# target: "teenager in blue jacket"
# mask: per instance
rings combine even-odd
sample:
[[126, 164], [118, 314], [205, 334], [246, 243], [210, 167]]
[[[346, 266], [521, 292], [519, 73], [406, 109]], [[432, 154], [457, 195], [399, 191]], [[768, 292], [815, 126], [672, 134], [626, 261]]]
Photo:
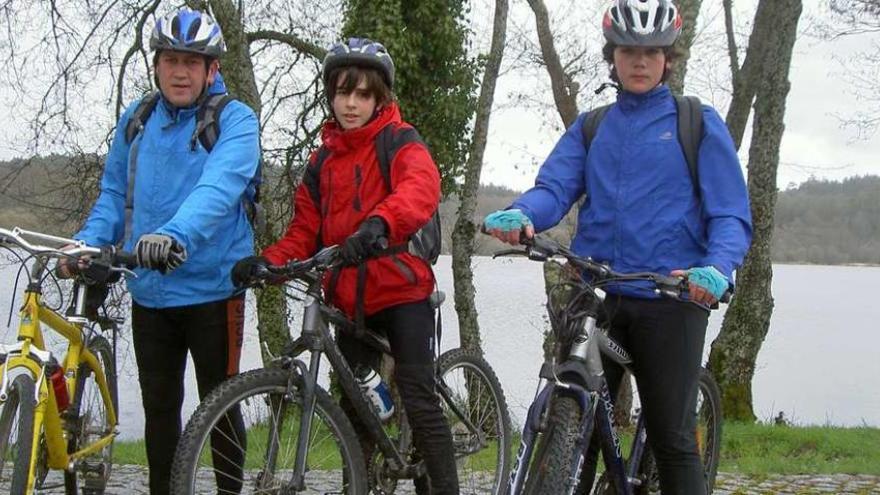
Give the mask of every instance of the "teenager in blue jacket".
[[[604, 17], [603, 30], [606, 41], [603, 53], [619, 90], [617, 101], [605, 115], [587, 152], [582, 134], [584, 114], [566, 131], [540, 169], [534, 186], [505, 209], [486, 216], [483, 226], [497, 238], [516, 245], [522, 232], [528, 237], [556, 225], [578, 200], [587, 195], [579, 210], [577, 230], [571, 245], [574, 252], [608, 264], [619, 273], [649, 271], [686, 276], [692, 303], [659, 298], [649, 287], [637, 284], [609, 287], [606, 305], [611, 336], [630, 352], [652, 449], [657, 461], [663, 494], [706, 494], [701, 460], [697, 452], [694, 410], [709, 310], [732, 284], [732, 272], [740, 265], [751, 242], [751, 219], [747, 191], [734, 145], [723, 120], [712, 107], [703, 106], [703, 130], [698, 159], [698, 184], [694, 184], [678, 138], [675, 100], [664, 82], [672, 69], [676, 41], [682, 26], [681, 16], [670, 0], [613, 0]], [[583, 473], [581, 490], [589, 491], [595, 472], [595, 445]], [[606, 364], [606, 373], [614, 397], [623, 372]]]
[[[145, 435], [151, 494], [168, 493], [170, 469], [181, 428], [181, 410], [187, 352], [193, 356], [200, 398], [238, 369], [243, 333], [243, 294], [236, 295], [229, 274], [235, 261], [253, 253], [253, 235], [242, 201], [256, 172], [259, 159], [259, 124], [253, 111], [241, 102], [231, 100], [220, 114], [218, 139], [209, 153], [194, 137], [197, 111], [208, 95], [227, 92], [217, 62], [225, 47], [220, 28], [208, 14], [183, 9], [158, 20], [151, 38], [156, 78], [162, 95], [140, 133], [129, 144], [125, 130], [138, 104], [131, 105], [118, 122], [101, 183], [101, 193], [77, 239], [92, 245], [114, 245], [123, 241], [125, 249], [136, 253], [140, 267], [127, 282], [133, 299], [132, 320], [133, 339], [145, 414]], [[235, 493], [242, 487], [239, 477], [242, 453], [233, 445], [224, 445], [220, 433], [214, 444], [218, 468], [227, 477], [217, 483]], [[131, 162], [136, 165], [130, 225], [127, 233], [126, 206]], [[241, 417], [231, 421], [242, 432]], [[235, 438], [236, 432], [229, 431], [226, 438]]]

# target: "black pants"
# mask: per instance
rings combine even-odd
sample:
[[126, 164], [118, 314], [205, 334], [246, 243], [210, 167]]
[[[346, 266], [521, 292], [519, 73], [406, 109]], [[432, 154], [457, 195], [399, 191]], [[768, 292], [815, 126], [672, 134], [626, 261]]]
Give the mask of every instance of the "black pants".
[[[692, 304], [663, 299], [650, 300], [622, 297], [609, 294], [604, 305], [610, 329], [609, 335], [629, 352], [633, 360], [633, 370], [645, 419], [649, 443], [656, 459], [660, 480], [663, 495], [704, 495], [706, 491], [702, 465], [696, 441], [696, 418], [695, 413], [699, 374], [709, 312]], [[593, 434], [582, 476], [581, 490], [588, 493], [594, 479], [599, 449], [598, 435]], [[622, 368], [603, 357], [603, 363], [612, 398], [616, 396], [623, 373]]]
[[[244, 295], [225, 300], [197, 305], [157, 309], [144, 307], [133, 302], [132, 321], [134, 347], [145, 415], [145, 440], [149, 470], [150, 494], [157, 495], [169, 493], [170, 468], [182, 429], [181, 412], [184, 395], [184, 376], [187, 352], [191, 354], [194, 362], [199, 394], [201, 400], [217, 385], [238, 371], [243, 336]], [[221, 420], [211, 437], [218, 486], [235, 494], [241, 487], [241, 469], [243, 453], [235, 443], [226, 439], [244, 439], [244, 427], [240, 413], [237, 409], [229, 413], [225, 421]]]
[[[429, 479], [416, 480], [416, 490], [419, 494], [446, 495], [459, 493], [456, 467], [451, 433], [439, 403], [439, 395], [435, 392], [434, 365], [434, 314], [427, 300], [404, 304], [388, 308], [366, 318], [365, 323], [369, 329], [387, 334], [395, 364], [394, 378], [413, 434], [414, 446], [425, 463]], [[353, 370], [360, 366], [378, 367], [381, 356], [377, 351], [366, 346], [352, 336], [340, 333], [336, 339], [340, 348]], [[370, 455], [374, 448], [373, 442], [349, 401], [344, 397], [340, 403], [353, 424], [366, 454]]]

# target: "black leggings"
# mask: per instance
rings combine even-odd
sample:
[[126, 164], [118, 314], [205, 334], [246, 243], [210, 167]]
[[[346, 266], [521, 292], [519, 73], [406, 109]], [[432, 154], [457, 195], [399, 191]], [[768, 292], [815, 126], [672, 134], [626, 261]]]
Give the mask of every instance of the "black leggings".
[[[605, 308], [610, 327], [610, 336], [630, 353], [650, 445], [657, 462], [662, 493], [666, 495], [704, 495], [706, 491], [702, 465], [696, 442], [696, 419], [695, 412], [699, 374], [709, 312], [692, 304], [663, 299], [642, 299], [623, 297], [609, 294], [605, 302]], [[598, 454], [598, 434], [593, 434], [582, 476], [581, 489], [588, 493], [594, 479]], [[603, 357], [603, 363], [612, 398], [616, 396], [624, 370]]]
[[[145, 416], [145, 440], [149, 472], [150, 494], [155, 495], [167, 494], [169, 490], [170, 471], [176, 447], [182, 430], [181, 411], [184, 395], [184, 380], [187, 352], [192, 354], [200, 399], [204, 398], [213, 388], [238, 371], [243, 334], [244, 295], [225, 300], [188, 306], [156, 309], [133, 304], [132, 319], [133, 339]], [[236, 493], [241, 489], [242, 452], [236, 444], [244, 444], [244, 425], [238, 408], [228, 414], [227, 421], [221, 421], [211, 437], [218, 486], [221, 490]], [[230, 438], [243, 439], [233, 443], [224, 440]]]
[[[445, 495], [454, 495], [459, 493], [456, 467], [451, 433], [439, 403], [439, 397], [434, 388], [434, 354], [435, 348], [434, 313], [426, 300], [387, 308], [366, 318], [365, 323], [368, 328], [387, 335], [395, 365], [394, 377], [409, 423], [412, 428], [414, 445], [425, 463], [429, 478], [416, 480], [416, 492], [420, 494]], [[381, 357], [379, 352], [367, 347], [354, 337], [340, 332], [337, 336], [338, 345], [352, 368], [363, 366], [378, 367]], [[374, 448], [373, 442], [348, 399], [344, 398], [339, 402], [354, 426], [366, 455], [370, 456]]]

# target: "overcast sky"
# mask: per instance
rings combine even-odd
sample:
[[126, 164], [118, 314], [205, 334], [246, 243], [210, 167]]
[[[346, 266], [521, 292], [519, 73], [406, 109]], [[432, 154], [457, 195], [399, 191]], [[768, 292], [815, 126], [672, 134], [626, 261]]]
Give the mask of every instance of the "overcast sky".
[[[820, 178], [837, 179], [855, 175], [880, 174], [877, 157], [880, 153], [880, 134], [867, 139], [856, 139], [855, 131], [842, 129], [836, 115], [850, 115], [866, 105], [855, 97], [842, 77], [843, 69], [841, 63], [833, 59], [833, 55], [845, 57], [867, 48], [880, 41], [877, 34], [845, 38], [830, 42], [802, 35], [796, 44], [790, 81], [792, 85], [787, 103], [786, 130], [782, 144], [778, 184], [783, 189], [790, 183], [799, 183], [813, 175]], [[505, 95], [515, 85], [521, 82], [509, 75], [499, 82], [497, 101], [502, 107], [493, 116], [482, 182], [502, 184], [518, 189], [529, 188], [536, 172], [536, 164], [541, 162], [561, 134], [561, 128], [549, 129], [534, 112], [504, 107]], [[701, 36], [709, 36], [723, 26], [719, 0], [704, 0], [701, 22]], [[813, 23], [816, 17], [823, 15], [819, 0], [804, 0], [805, 9], [800, 28]], [[751, 22], [755, 2], [751, 0], [734, 0], [741, 23]], [[689, 79], [685, 92], [696, 94], [709, 102], [716, 96], [726, 106], [726, 97], [709, 94]], [[750, 132], [743, 142], [741, 158], [745, 166]], [[715, 57], [724, 57], [723, 63], [727, 64], [726, 55], [716, 53]], [[549, 93], [548, 83], [540, 90]], [[512, 16], [530, 15], [519, 11]], [[548, 6], [552, 10], [554, 1], [549, 1]], [[558, 128], [558, 117], [552, 115]], [[727, 108], [721, 108], [722, 118]], [[730, 70], [719, 63], [724, 71]]]
[[[832, 56], [844, 58], [877, 43], [880, 39], [876, 34], [823, 42], [813, 37], [799, 36], [791, 76], [792, 89], [787, 102], [786, 131], [783, 139], [778, 181], [780, 187], [804, 181], [811, 176], [833, 179], [865, 174], [880, 174], [875, 158], [880, 152], [880, 135], [858, 140], [854, 131], [842, 129], [836, 115], [851, 115], [861, 108], [871, 108], [855, 97], [843, 76], [843, 65]], [[561, 124], [552, 104], [548, 76], [541, 69], [526, 77], [515, 71], [509, 71], [499, 80], [483, 175], [483, 182], [501, 184], [517, 189], [526, 189], [532, 184], [537, 168], [562, 133]], [[700, 51], [706, 40], [719, 38], [724, 27], [720, 0], [704, 0], [694, 58], [689, 68], [686, 92], [700, 96], [705, 102], [716, 103], [723, 116], [726, 111], [729, 84], [722, 80], [729, 73], [725, 53]], [[567, 21], [579, 48], [598, 51], [600, 46], [599, 16], [593, 13], [606, 0], [546, 0], [553, 16], [553, 28], [562, 29]], [[0, 159], [20, 156], [28, 118], [25, 107], [15, 100], [10, 91], [0, 88], [4, 104], [0, 111]], [[534, 40], [534, 17], [524, 2], [512, 2], [510, 45], [521, 45], [515, 34], [524, 30]], [[471, 16], [475, 29], [487, 34], [491, 21], [492, 0], [476, 0]], [[746, 33], [753, 16], [756, 0], [734, 0], [737, 23]], [[510, 95], [517, 92], [530, 94], [545, 101], [544, 110], [526, 109], [512, 102]], [[827, 0], [804, 0], [805, 10], [801, 24], [802, 29], [813, 23], [822, 14], [821, 3]], [[706, 65], [707, 61], [714, 65], [715, 80], [713, 86], [707, 88], [705, 75], [690, 76], [701, 70], [695, 64]], [[742, 162], [746, 164], [749, 133], [743, 143]], [[91, 84], [86, 89], [104, 91], [105, 85]], [[516, 48], [508, 48], [507, 58], [517, 52]], [[477, 44], [488, 45], [488, 34]], [[96, 122], [102, 130], [96, 135], [103, 137], [103, 122]], [[582, 90], [590, 93], [593, 87]]]

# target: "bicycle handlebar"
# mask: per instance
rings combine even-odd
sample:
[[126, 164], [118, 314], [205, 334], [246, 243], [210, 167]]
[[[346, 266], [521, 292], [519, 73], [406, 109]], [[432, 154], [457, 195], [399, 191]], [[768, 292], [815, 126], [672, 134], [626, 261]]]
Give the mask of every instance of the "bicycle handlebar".
[[[0, 245], [11, 245], [19, 247], [33, 255], [57, 258], [78, 258], [86, 256], [94, 256], [88, 261], [107, 264], [110, 271], [121, 271], [127, 273], [132, 273], [130, 269], [138, 266], [136, 255], [119, 249], [113, 246], [97, 247], [87, 245], [84, 241], [66, 238], [23, 229], [16, 227], [11, 230], [0, 227]], [[40, 241], [57, 244], [57, 246], [51, 246], [39, 244], [29, 241], [28, 238]], [[67, 246], [74, 246], [63, 249]]]
[[[531, 260], [543, 262], [556, 255], [562, 256], [575, 266], [593, 275], [600, 282], [650, 281], [654, 283], [659, 294], [679, 300], [688, 290], [687, 278], [651, 272], [621, 273], [613, 271], [610, 266], [595, 261], [591, 258], [579, 256], [552, 239], [538, 236], [527, 238], [522, 234], [520, 242], [526, 249], [509, 249], [497, 252], [492, 257], [515, 255], [525, 255]], [[731, 299], [729, 290], [721, 297], [720, 302], [727, 303]]]

